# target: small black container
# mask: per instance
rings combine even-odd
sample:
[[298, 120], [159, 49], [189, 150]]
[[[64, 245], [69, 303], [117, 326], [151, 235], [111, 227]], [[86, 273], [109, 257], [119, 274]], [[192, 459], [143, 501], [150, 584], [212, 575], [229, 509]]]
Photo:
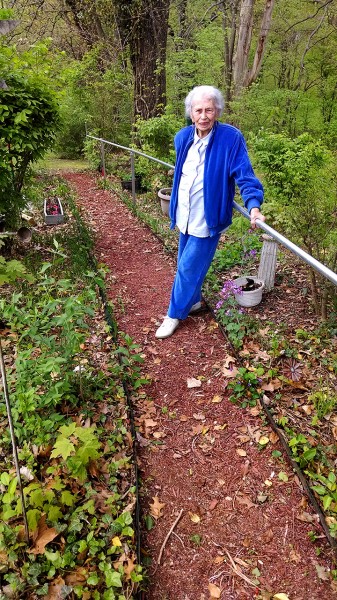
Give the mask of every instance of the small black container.
[[[126, 180], [121, 180], [122, 189], [125, 190], [132, 191], [132, 180], [130, 179]], [[136, 192], [140, 192], [142, 191], [142, 187], [141, 176], [135, 176], [135, 190]]]

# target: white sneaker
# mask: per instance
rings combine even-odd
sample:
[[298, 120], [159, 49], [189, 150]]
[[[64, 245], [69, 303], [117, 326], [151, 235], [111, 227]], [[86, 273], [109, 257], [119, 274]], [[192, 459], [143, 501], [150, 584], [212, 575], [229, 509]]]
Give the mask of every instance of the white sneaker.
[[200, 310], [202, 306], [201, 301], [196, 302], [198, 303], [193, 304], [189, 312], [190, 314], [196, 312]]
[[179, 319], [174, 318], [170, 318], [167, 314], [164, 319], [163, 323], [161, 325], [157, 330], [155, 334], [156, 338], [160, 338], [161, 339], [166, 338], [172, 335], [178, 326], [179, 324]]

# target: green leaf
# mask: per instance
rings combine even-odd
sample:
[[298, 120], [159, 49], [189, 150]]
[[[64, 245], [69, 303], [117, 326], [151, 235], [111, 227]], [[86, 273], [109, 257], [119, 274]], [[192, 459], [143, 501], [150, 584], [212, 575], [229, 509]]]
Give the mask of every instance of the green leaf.
[[94, 572], [89, 575], [87, 579], [87, 583], [88, 585], [92, 585], [94, 586], [98, 584], [99, 582], [99, 578], [98, 574]]
[[107, 571], [105, 574], [105, 578], [107, 587], [122, 587], [122, 585], [121, 576], [119, 572], [115, 571]]
[[10, 482], [10, 478], [9, 473], [5, 472], [3, 472], [0, 476], [0, 482], [4, 485], [8, 486]]
[[320, 495], [324, 495], [326, 492], [326, 488], [322, 486], [316, 485], [318, 486], [312, 486], [312, 488], [316, 493]]
[[327, 495], [326, 494], [323, 498], [323, 506], [324, 510], [327, 510], [330, 506], [333, 500], [331, 496]]
[[288, 476], [285, 472], [281, 471], [278, 476], [279, 480], [280, 480], [284, 482], [288, 482]]
[[55, 443], [54, 448], [51, 453], [51, 457], [54, 458], [61, 456], [65, 461], [71, 454], [75, 452], [75, 446], [68, 440], [64, 438], [59, 438]]
[[151, 515], [147, 514], [145, 517], [145, 525], [147, 530], [150, 531], [154, 526], [154, 520]]
[[70, 507], [73, 506], [76, 500], [76, 497], [67, 490], [66, 490], [62, 492], [61, 496], [61, 500], [62, 504], [63, 504]]

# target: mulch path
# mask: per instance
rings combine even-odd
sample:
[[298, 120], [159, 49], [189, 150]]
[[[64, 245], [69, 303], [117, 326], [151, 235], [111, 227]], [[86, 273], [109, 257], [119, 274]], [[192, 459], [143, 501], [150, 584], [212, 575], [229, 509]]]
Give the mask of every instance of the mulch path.
[[[288, 466], [273, 458], [272, 450], [282, 450], [276, 438], [261, 451], [255, 439], [262, 433], [273, 438], [270, 428], [255, 410], [242, 410], [229, 402], [225, 374], [231, 351], [210, 313], [206, 312], [187, 318], [172, 337], [165, 340], [156, 340], [154, 333], [166, 311], [175, 267], [173, 259], [165, 254], [160, 243], [147, 227], [138, 222], [115, 194], [97, 188], [94, 175], [80, 173], [62, 174], [72, 186], [89, 222], [96, 233], [96, 259], [107, 264], [111, 271], [108, 281], [108, 292], [120, 330], [130, 335], [140, 347], [145, 360], [143, 369], [151, 382], [135, 408], [139, 434], [138, 454], [141, 477], [141, 501], [143, 518], [142, 549], [144, 560], [153, 559], [148, 569], [148, 589], [144, 596], [148, 600], [207, 600], [212, 597], [230, 600], [270, 599], [275, 593], [284, 593], [291, 600], [330, 600], [337, 597], [336, 590], [326, 578], [326, 571], [333, 566], [330, 548], [322, 534], [319, 556], [308, 535], [311, 530], [320, 531], [316, 516], [308, 505], [299, 481]], [[278, 474], [281, 470], [287, 472], [288, 482], [279, 481]], [[166, 536], [180, 514], [179, 519], [164, 546]], [[156, 524], [148, 532], [144, 522]]]

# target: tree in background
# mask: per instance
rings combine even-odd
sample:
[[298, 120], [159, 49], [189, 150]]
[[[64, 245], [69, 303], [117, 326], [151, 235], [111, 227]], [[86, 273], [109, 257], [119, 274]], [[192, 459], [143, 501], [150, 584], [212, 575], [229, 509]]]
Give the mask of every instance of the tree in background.
[[25, 204], [25, 200], [21, 192], [31, 165], [34, 161], [43, 156], [47, 149], [52, 146], [59, 124], [59, 113], [56, 95], [47, 83], [44, 76], [39, 76], [36, 70], [36, 63], [41, 49], [40, 59], [43, 55], [43, 70], [47, 71], [46, 56], [47, 49], [44, 45], [40, 50], [36, 47], [19, 58], [14, 47], [0, 46], [0, 78], [6, 81], [6, 89], [1, 90], [0, 117], [0, 212], [5, 215], [7, 224], [15, 226], [18, 222], [20, 211]]

